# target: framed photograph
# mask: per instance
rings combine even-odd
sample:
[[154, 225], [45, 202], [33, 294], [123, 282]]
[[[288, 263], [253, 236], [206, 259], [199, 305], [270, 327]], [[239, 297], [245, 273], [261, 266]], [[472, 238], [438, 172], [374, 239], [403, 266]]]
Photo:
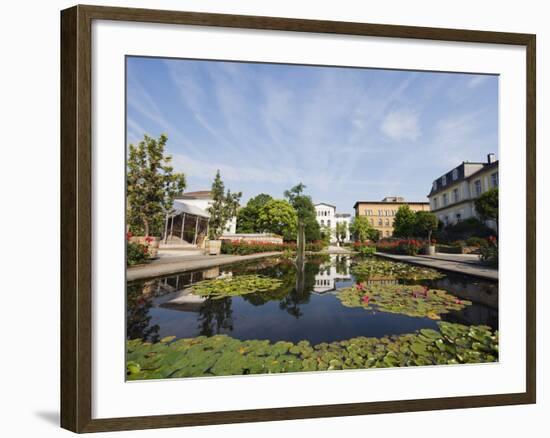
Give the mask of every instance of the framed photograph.
[[62, 276], [61, 299], [61, 424], [76, 433], [535, 403], [535, 163], [535, 35], [467, 30], [88, 6], [76, 6], [61, 12], [61, 236]]

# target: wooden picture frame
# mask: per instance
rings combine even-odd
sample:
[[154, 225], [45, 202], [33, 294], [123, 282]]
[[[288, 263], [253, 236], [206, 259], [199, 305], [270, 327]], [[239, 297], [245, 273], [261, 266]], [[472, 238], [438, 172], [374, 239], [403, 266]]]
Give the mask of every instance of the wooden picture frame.
[[[536, 270], [535, 221], [536, 214], [535, 97], [535, 82], [536, 35], [526, 34], [311, 20], [268, 17], [89, 6], [76, 6], [61, 12], [61, 304], [61, 426], [75, 432], [90, 432], [297, 419], [478, 407], [536, 403]], [[419, 39], [445, 41], [517, 45], [526, 47], [526, 86], [527, 204], [526, 218], [527, 224], [527, 254], [526, 391], [522, 393], [344, 404], [169, 415], [100, 419], [92, 419], [92, 288], [91, 251], [92, 158], [91, 154], [92, 108], [91, 74], [92, 64], [92, 20], [106, 20], [235, 28]]]

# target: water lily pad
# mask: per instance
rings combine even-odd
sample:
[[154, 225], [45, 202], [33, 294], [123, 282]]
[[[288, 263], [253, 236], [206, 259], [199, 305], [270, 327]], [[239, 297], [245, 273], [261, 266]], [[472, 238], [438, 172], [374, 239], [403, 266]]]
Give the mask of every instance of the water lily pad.
[[237, 276], [206, 280], [196, 283], [191, 287], [193, 294], [212, 299], [219, 299], [232, 296], [237, 296], [255, 293], [267, 292], [276, 290], [282, 286], [283, 281], [278, 279], [257, 275], [241, 275]]

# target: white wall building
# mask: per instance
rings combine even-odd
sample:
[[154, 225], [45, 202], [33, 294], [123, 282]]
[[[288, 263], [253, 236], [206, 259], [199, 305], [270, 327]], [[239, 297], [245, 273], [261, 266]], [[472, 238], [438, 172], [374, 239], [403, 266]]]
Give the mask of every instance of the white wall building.
[[[458, 166], [435, 180], [428, 196], [430, 204], [430, 209], [444, 225], [452, 224], [462, 220], [477, 216], [475, 211], [474, 202], [481, 194], [493, 188], [498, 188], [498, 162], [494, 154], [489, 154], [486, 162], [463, 162]], [[489, 227], [496, 228], [496, 224], [492, 221], [487, 221]]]
[[350, 239], [349, 226], [351, 222], [351, 215], [344, 213], [336, 213], [336, 207], [330, 204], [324, 203], [315, 204], [316, 215], [317, 221], [321, 227], [329, 227], [331, 230], [331, 242], [336, 242], [336, 224], [343, 222], [347, 224], [347, 231], [345, 241], [349, 243]]
[[329, 292], [336, 291], [336, 283], [340, 281], [351, 280], [350, 268], [351, 264], [351, 258], [343, 256], [330, 255], [331, 260], [330, 263], [324, 264], [319, 267], [319, 272], [315, 276], [315, 283], [313, 289], [313, 293], [322, 294]]
[[[184, 202], [186, 204], [194, 206], [199, 208], [207, 212], [208, 207], [212, 205], [213, 201], [210, 191], [195, 191], [193, 192], [188, 192], [178, 196], [174, 199]], [[236, 234], [236, 225], [237, 219], [235, 215], [234, 217], [230, 219], [226, 225], [225, 230], [223, 234]]]

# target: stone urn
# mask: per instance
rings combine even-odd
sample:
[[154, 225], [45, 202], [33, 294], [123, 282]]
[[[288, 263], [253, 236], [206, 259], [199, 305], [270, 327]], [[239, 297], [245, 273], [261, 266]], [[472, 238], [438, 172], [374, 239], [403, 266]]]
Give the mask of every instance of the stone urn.
[[148, 248], [148, 253], [151, 259], [157, 257], [160, 241], [160, 237], [146, 236], [134, 236], [130, 238], [130, 242], [146, 245]]
[[425, 246], [425, 254], [428, 255], [435, 255], [436, 251], [436, 246], [434, 245], [429, 245]]
[[208, 243], [207, 248], [208, 246], [208, 254], [211, 255], [219, 255], [221, 252], [221, 247], [222, 241], [220, 240], [210, 240], [206, 243]]

